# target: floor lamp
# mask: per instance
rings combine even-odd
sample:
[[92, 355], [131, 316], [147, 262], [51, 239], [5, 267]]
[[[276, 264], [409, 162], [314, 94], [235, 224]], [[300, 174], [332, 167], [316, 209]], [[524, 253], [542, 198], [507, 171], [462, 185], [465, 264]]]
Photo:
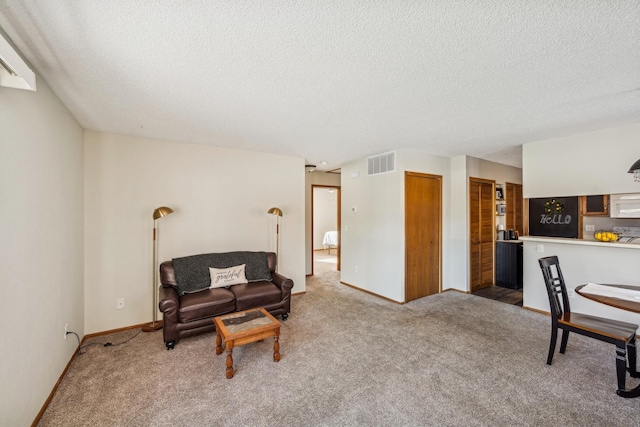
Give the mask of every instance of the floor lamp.
[[168, 207], [160, 207], [154, 210], [153, 215], [154, 224], [153, 225], [153, 273], [152, 277], [153, 303], [153, 312], [152, 322], [146, 325], [141, 329], [145, 332], [150, 332], [159, 330], [163, 326], [162, 322], [157, 320], [158, 298], [158, 286], [157, 281], [158, 277], [157, 254], [157, 220], [162, 217], [170, 214], [174, 211]]
[[273, 207], [269, 209], [267, 213], [270, 214], [275, 215], [277, 223], [276, 224], [276, 261], [277, 259], [276, 268], [276, 272], [278, 271], [279, 257], [279, 218], [283, 216], [283, 214], [282, 210], [276, 207]]

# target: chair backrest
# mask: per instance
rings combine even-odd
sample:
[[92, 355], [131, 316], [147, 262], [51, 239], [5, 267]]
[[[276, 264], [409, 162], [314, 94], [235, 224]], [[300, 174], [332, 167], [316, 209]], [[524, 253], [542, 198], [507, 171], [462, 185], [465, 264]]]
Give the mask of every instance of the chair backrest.
[[549, 256], [551, 257], [539, 258], [539, 264], [544, 278], [549, 300], [552, 317], [556, 319], [560, 318], [565, 313], [570, 313], [570, 306], [566, 287], [557, 256]]

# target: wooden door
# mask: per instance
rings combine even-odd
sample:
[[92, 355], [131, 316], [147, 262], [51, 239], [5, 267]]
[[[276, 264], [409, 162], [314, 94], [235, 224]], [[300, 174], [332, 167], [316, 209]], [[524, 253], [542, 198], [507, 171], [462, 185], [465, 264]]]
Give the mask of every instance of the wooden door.
[[519, 235], [524, 235], [523, 197], [522, 186], [523, 185], [510, 183], [506, 182], [506, 229], [510, 230], [512, 229], [518, 231]]
[[405, 172], [405, 303], [410, 301], [440, 292], [441, 286], [442, 205], [442, 176], [409, 172]]
[[495, 212], [495, 182], [476, 178], [470, 178], [469, 185], [470, 197], [469, 201], [470, 211], [469, 243], [470, 251], [470, 282], [471, 292], [492, 285], [494, 281], [494, 234]]

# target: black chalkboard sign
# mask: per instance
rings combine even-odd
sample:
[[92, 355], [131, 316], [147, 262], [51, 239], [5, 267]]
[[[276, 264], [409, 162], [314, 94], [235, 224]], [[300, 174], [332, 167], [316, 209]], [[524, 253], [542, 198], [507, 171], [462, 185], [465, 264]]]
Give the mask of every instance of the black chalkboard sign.
[[533, 198], [529, 199], [529, 235], [536, 236], [575, 238], [579, 237], [578, 197], [550, 197], [546, 198]]

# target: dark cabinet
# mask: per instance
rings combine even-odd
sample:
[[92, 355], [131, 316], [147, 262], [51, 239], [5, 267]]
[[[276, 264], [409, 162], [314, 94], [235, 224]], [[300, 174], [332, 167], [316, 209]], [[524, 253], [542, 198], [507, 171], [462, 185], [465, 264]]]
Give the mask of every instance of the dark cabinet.
[[592, 195], [590, 196], [580, 196], [580, 202], [581, 212], [583, 216], [609, 216], [609, 195]]
[[498, 241], [496, 244], [496, 285], [499, 286], [514, 289], [520, 289], [523, 285], [523, 245], [521, 241]]

